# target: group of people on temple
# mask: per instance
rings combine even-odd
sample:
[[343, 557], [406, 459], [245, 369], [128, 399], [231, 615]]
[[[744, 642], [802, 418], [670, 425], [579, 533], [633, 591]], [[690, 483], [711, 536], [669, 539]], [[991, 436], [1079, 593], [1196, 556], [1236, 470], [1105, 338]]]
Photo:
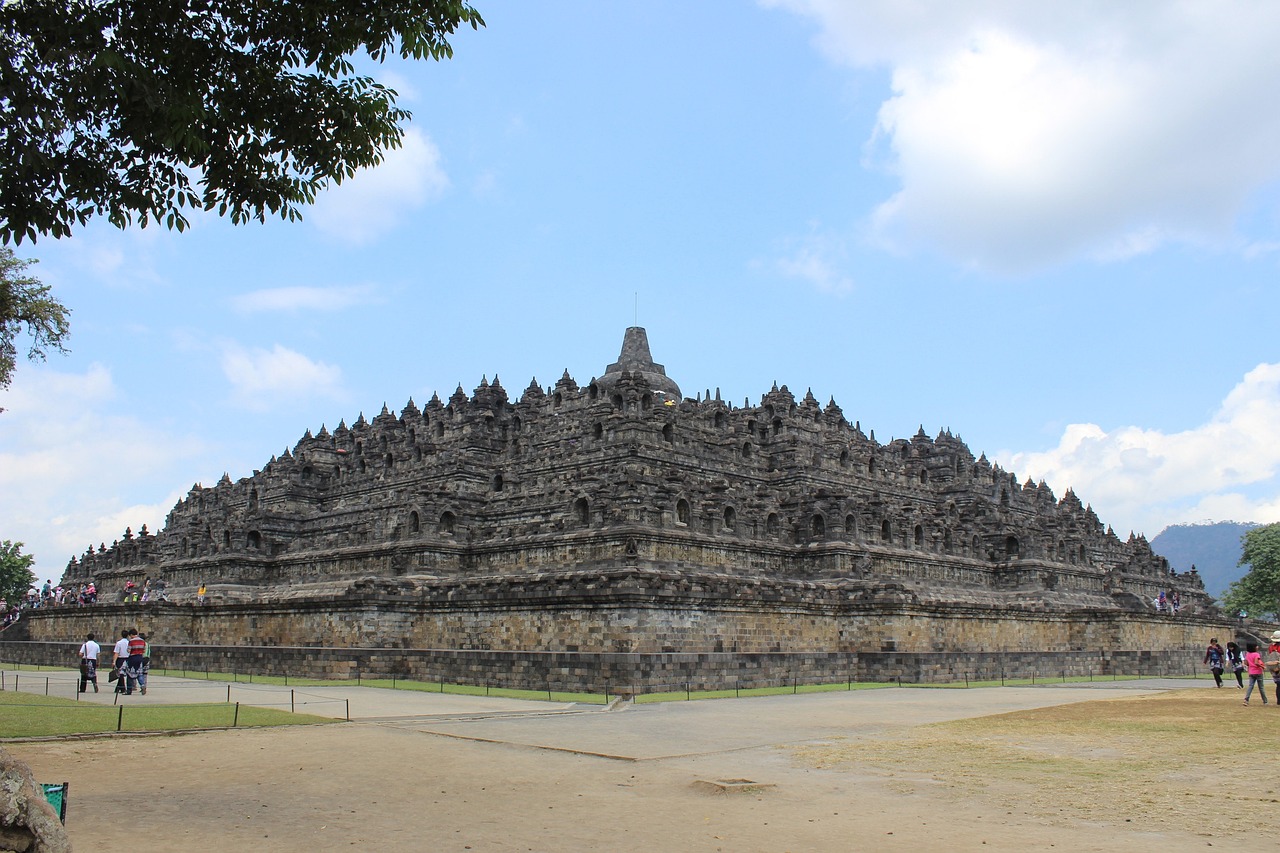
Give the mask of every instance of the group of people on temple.
[[93, 581], [79, 584], [76, 588], [54, 585], [51, 580], [46, 580], [40, 589], [31, 588], [23, 599], [14, 605], [21, 608], [32, 609], [43, 607], [70, 605], [83, 606], [96, 603], [98, 593]]

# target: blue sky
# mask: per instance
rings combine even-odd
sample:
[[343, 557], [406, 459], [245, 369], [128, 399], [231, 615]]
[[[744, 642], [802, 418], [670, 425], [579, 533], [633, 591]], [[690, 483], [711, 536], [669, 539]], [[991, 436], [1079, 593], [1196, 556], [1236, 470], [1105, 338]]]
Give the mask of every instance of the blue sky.
[[1195, 520], [1280, 521], [1280, 353], [1277, 346], [1280, 252], [1280, 5], [1115, 3], [557, 2], [476, 1], [489, 26], [456, 36], [452, 61], [375, 66], [414, 114], [405, 146], [378, 168], [326, 192], [302, 222], [239, 226], [201, 215], [186, 234], [93, 223], [70, 238], [17, 247], [72, 312], [71, 355], [20, 367], [0, 413], [0, 537], [24, 541], [41, 577], [57, 577], [70, 556], [147, 523], [154, 531], [191, 484], [247, 476], [310, 430], [476, 385], [496, 374], [515, 397], [534, 377], [546, 387], [566, 369], [583, 384], [616, 358], [626, 325], [646, 326], [654, 355], [690, 397], [709, 388], [736, 404], [756, 400], [776, 382], [836, 403], [881, 440], [948, 428], [1010, 470], [1076, 493], [1122, 536]]

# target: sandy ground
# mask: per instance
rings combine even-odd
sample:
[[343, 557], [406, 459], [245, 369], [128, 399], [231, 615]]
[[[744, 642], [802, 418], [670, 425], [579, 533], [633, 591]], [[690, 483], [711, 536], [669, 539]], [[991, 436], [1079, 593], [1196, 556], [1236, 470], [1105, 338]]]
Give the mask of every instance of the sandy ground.
[[[1280, 803], [1275, 757], [1280, 741], [1280, 708], [1241, 707], [1237, 690], [1144, 681], [1127, 685], [949, 690], [899, 689], [596, 709], [428, 696], [353, 703], [355, 721], [319, 726], [208, 732], [199, 734], [4, 744], [46, 781], [70, 780], [68, 830], [79, 851], [186, 851], [244, 849], [279, 851], [419, 850], [560, 851], [625, 849], [723, 851], [1063, 849], [1077, 851], [1246, 849], [1273, 843], [1242, 815]], [[733, 781], [726, 793], [703, 782]]]

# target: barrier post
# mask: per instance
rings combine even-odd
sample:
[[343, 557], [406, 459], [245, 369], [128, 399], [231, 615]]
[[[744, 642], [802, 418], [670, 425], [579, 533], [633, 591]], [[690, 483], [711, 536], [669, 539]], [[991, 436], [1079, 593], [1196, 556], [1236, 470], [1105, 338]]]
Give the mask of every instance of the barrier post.
[[233, 720], [233, 728], [238, 726], [238, 716], [240, 705], [240, 703], [236, 702], [235, 705]]
[[292, 688], [290, 692], [290, 697], [291, 713], [296, 713], [295, 704], [295, 692]]

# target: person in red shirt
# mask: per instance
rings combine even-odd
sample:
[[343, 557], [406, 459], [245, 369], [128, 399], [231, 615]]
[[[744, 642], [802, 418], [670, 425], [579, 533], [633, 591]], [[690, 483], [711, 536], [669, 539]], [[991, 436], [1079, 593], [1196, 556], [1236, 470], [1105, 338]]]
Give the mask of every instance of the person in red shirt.
[[[140, 637], [136, 629], [129, 629], [127, 673], [128, 671], [128, 680], [126, 695], [131, 694], [138, 684], [146, 648], [146, 640]], [[143, 685], [140, 691], [145, 695], [146, 689]]]

